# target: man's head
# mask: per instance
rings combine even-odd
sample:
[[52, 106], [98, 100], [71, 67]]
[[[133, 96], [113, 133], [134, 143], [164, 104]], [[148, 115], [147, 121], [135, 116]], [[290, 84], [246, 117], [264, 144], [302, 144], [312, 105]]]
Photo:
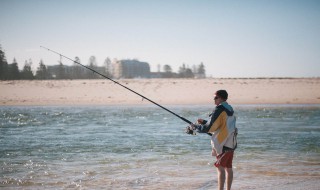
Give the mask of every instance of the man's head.
[[218, 105], [227, 100], [228, 98], [228, 94], [226, 90], [219, 90], [217, 91], [216, 91], [214, 99], [216, 105]]

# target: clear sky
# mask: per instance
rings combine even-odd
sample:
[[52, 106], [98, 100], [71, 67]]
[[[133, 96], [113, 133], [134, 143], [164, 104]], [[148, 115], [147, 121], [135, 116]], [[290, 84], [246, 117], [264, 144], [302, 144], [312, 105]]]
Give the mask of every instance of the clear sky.
[[[46, 65], [58, 64], [59, 57], [39, 47], [46, 46], [73, 59], [78, 56], [83, 64], [87, 64], [90, 56], [95, 56], [100, 66], [107, 57], [121, 59], [137, 59], [148, 62], [151, 66], [152, 71], [157, 71], [157, 65], [170, 64], [176, 73], [183, 63], [190, 66], [199, 64], [203, 61], [208, 76], [217, 77], [320, 77], [320, 0], [314, 0], [222, 0], [107, 0], [0, 0], [0, 43], [5, 53], [8, 62], [12, 63], [14, 56], [22, 69], [25, 60], [32, 60], [34, 67], [37, 67], [41, 58]], [[64, 64], [71, 65], [71, 61], [63, 60]]]

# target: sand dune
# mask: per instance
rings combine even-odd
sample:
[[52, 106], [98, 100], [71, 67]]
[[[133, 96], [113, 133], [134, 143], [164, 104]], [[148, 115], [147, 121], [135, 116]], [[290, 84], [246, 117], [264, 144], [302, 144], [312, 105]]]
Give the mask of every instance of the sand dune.
[[[320, 104], [320, 78], [310, 78], [276, 79], [272, 78], [258, 79], [221, 79], [212, 78], [208, 79], [126, 79], [118, 80], [118, 82], [128, 87], [160, 104], [182, 104], [186, 105], [205, 104], [213, 104], [213, 93], [219, 89], [226, 89], [229, 93], [229, 98], [228, 102], [232, 104]], [[0, 105], [139, 105], [150, 104], [148, 101], [110, 81], [101, 79], [103, 80], [71, 80], [19, 81], [0, 81]]]

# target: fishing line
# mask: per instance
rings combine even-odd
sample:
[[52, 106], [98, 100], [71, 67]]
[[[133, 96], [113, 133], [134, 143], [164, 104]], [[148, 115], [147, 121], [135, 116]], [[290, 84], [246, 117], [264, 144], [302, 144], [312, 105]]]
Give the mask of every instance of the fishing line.
[[59, 55], [61, 60], [62, 56], [63, 57], [78, 64], [79, 65], [91, 71], [96, 74], [101, 76], [128, 90], [132, 92], [141, 97], [143, 98], [141, 99], [145, 99], [163, 109], [174, 115], [179, 118], [185, 122], [189, 124], [192, 124], [192, 122], [185, 118], [164, 107], [161, 105], [146, 97], [122, 84], [112, 79], [111, 78], [100, 73], [95, 70], [80, 63], [62, 54], [50, 49], [43, 46], [39, 46], [42, 48]]

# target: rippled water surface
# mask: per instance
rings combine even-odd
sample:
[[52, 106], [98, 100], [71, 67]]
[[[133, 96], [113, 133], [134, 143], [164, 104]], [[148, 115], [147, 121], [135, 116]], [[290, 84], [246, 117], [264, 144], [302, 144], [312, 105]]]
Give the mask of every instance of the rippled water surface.
[[[0, 187], [7, 189], [214, 189], [217, 183], [216, 172], [212, 165], [215, 159], [211, 157], [210, 136], [203, 134], [191, 136], [184, 133], [185, 123], [169, 113], [157, 107], [152, 106], [132, 107], [82, 107], [0, 107]], [[302, 190], [304, 182], [315, 184], [314, 188], [319, 187], [320, 171], [320, 106], [311, 106], [265, 105], [247, 106], [235, 106], [239, 133], [238, 138], [239, 144], [234, 160], [234, 178], [233, 189], [266, 189], [292, 187]], [[213, 108], [196, 106], [167, 106], [171, 110], [188, 119], [193, 121], [200, 117], [206, 118]]]

